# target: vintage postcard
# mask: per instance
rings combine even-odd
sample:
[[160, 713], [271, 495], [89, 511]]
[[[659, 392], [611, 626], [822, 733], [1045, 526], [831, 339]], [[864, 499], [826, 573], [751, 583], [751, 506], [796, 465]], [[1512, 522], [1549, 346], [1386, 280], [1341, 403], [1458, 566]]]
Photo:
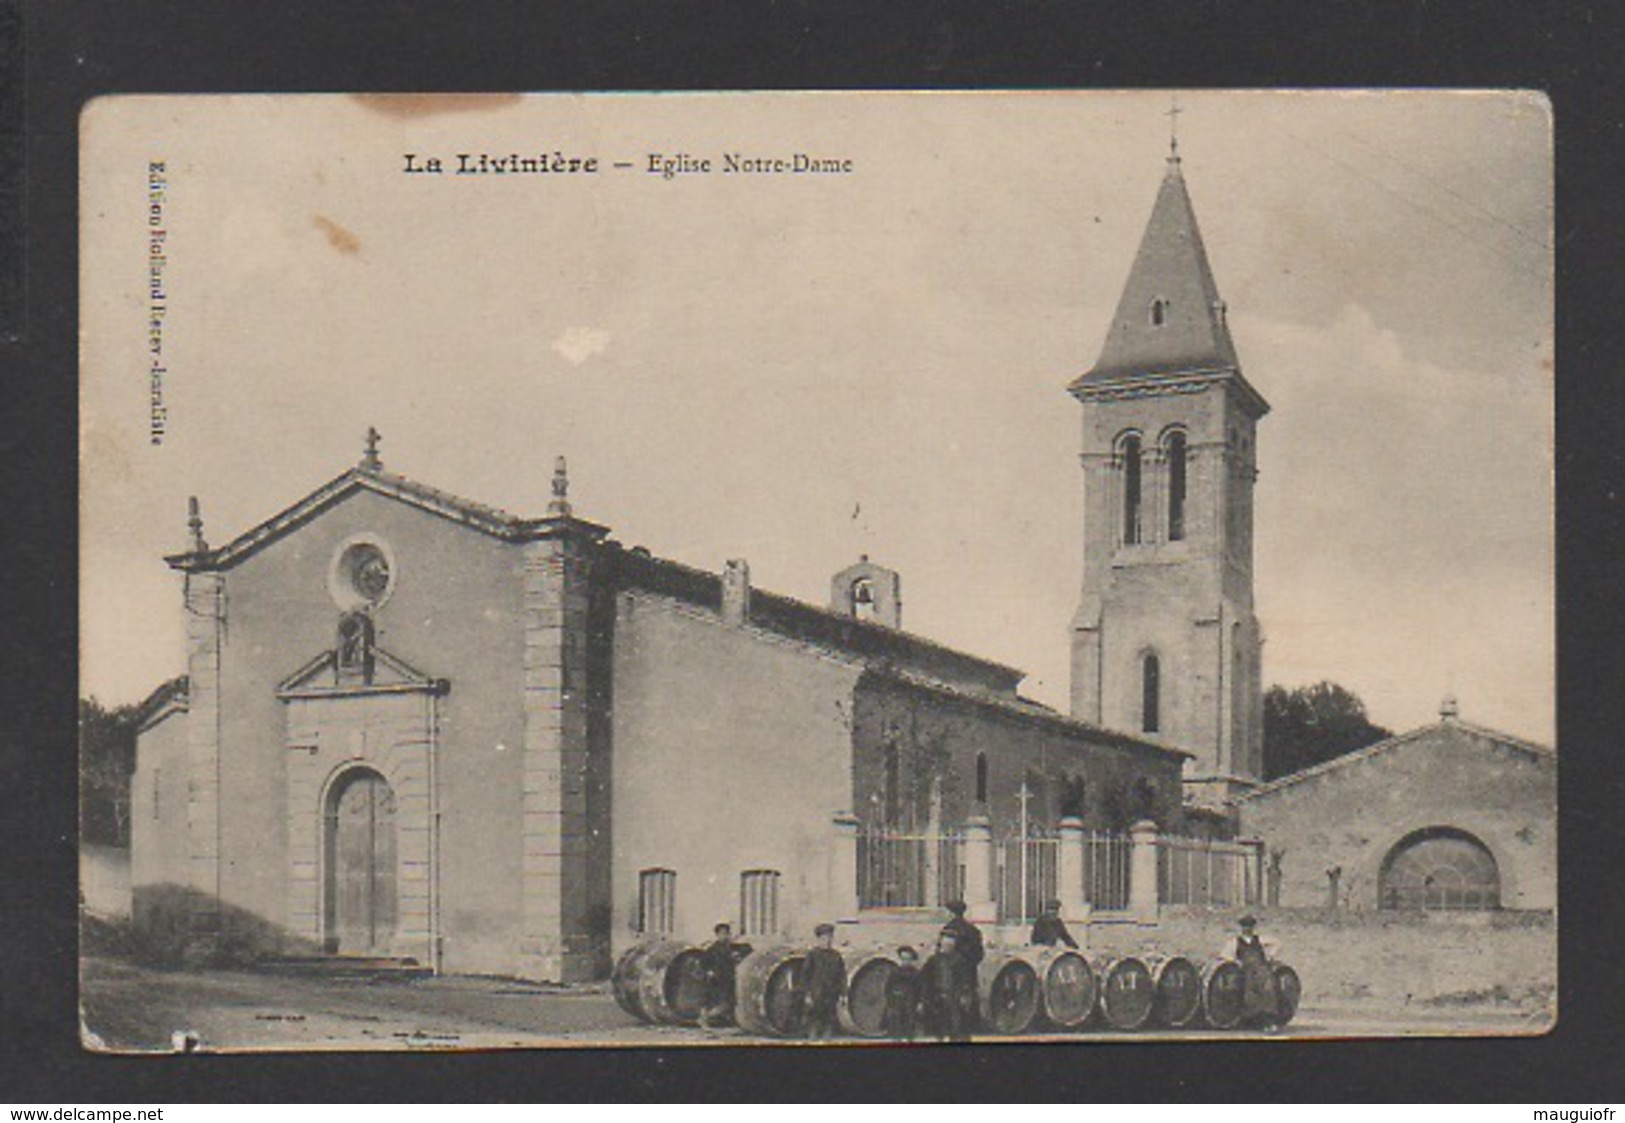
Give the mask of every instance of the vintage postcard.
[[87, 1049], [141, 1052], [908, 1041], [1542, 1034], [1557, 1018], [1556, 746], [1554, 729], [1552, 119], [1543, 96], [1518, 92], [1132, 92], [110, 97], [88, 104], [82, 125], [82, 1028]]

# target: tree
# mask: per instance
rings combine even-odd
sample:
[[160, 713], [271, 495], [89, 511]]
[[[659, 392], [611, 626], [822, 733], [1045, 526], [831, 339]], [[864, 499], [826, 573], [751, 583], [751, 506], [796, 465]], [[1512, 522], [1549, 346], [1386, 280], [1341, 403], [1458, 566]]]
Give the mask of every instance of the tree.
[[1339, 684], [1323, 681], [1310, 686], [1289, 689], [1275, 684], [1264, 695], [1263, 768], [1266, 781], [1279, 778], [1386, 739], [1393, 732], [1369, 721], [1363, 700]]
[[106, 709], [93, 697], [80, 701], [80, 826], [82, 842], [122, 847], [129, 845], [129, 817], [131, 777], [134, 769], [138, 707], [133, 704]]

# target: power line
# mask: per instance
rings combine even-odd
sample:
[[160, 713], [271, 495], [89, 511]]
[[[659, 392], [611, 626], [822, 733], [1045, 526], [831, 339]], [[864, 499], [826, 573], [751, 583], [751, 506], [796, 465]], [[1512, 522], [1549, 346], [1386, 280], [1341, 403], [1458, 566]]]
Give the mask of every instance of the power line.
[[1502, 217], [1468, 197], [1457, 192], [1448, 184], [1393, 154], [1346, 130], [1338, 130], [1342, 135], [1395, 164], [1407, 170], [1477, 212], [1484, 217], [1518, 235], [1544, 251], [1551, 252], [1553, 248], [1545, 239]]
[[1320, 148], [1304, 137], [1284, 127], [1282, 131], [1309, 150], [1342, 167], [1375, 186], [1424, 216], [1452, 230], [1518, 269], [1526, 269], [1526, 263], [1513, 258], [1496, 245], [1480, 237], [1472, 231], [1448, 219], [1348, 161]]

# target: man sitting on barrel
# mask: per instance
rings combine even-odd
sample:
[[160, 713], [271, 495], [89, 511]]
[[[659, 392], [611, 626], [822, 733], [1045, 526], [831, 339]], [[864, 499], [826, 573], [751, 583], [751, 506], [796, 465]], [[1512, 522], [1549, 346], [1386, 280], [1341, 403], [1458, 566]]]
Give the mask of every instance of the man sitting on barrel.
[[1058, 899], [1050, 899], [1045, 904], [1042, 912], [1035, 921], [1029, 941], [1035, 945], [1052, 946], [1063, 944], [1072, 949], [1078, 949], [1078, 944], [1070, 934], [1060, 915], [1061, 903]]
[[822, 923], [815, 928], [817, 944], [806, 956], [802, 970], [804, 1024], [807, 1037], [816, 1039], [834, 1037], [838, 1028], [838, 1006], [846, 985], [846, 967], [840, 953], [833, 948], [834, 924]]
[[705, 999], [700, 1018], [702, 1028], [731, 1025], [734, 1020], [737, 964], [752, 951], [748, 944], [735, 942], [732, 938], [730, 922], [719, 922], [714, 927], [714, 939], [701, 951], [705, 978]]

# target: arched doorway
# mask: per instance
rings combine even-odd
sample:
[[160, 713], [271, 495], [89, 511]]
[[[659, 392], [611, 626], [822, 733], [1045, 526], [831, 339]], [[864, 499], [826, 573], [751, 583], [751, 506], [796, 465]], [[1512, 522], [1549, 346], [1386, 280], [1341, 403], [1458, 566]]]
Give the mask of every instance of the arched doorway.
[[396, 874], [396, 810], [394, 793], [382, 775], [370, 769], [356, 767], [339, 778], [330, 789], [325, 816], [326, 883], [325, 889], [326, 945], [329, 952], [354, 955], [388, 954], [392, 949], [398, 914]]
[[1495, 858], [1481, 841], [1465, 831], [1450, 827], [1432, 827], [1409, 834], [1392, 849], [1384, 860], [1379, 880], [1379, 907], [1390, 910], [1455, 911], [1493, 910], [1500, 907], [1500, 877]]

